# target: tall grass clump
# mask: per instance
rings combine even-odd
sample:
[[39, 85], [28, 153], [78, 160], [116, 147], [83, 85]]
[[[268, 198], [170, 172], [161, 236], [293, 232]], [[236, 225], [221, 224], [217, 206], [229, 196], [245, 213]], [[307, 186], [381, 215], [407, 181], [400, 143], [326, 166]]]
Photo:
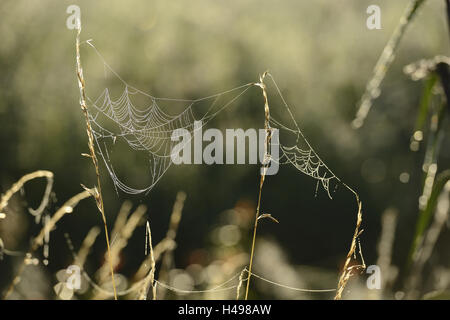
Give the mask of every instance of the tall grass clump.
[[[422, 164], [422, 175], [418, 205], [418, 215], [414, 233], [405, 265], [403, 269], [405, 276], [398, 285], [403, 288], [407, 298], [418, 298], [423, 287], [423, 276], [422, 272], [426, 263], [430, 257], [439, 235], [442, 230], [443, 222], [448, 217], [448, 196], [450, 185], [450, 171], [448, 167], [441, 168], [442, 164], [439, 161], [441, 145], [445, 135], [445, 127], [450, 109], [450, 58], [445, 56], [437, 56], [431, 59], [423, 59], [404, 67], [404, 72], [415, 81], [422, 80], [424, 84], [421, 98], [418, 108], [415, 126], [410, 141], [410, 151], [417, 152], [424, 143], [424, 158]], [[380, 95], [380, 86], [388, 70], [392, 64], [401, 39], [416, 13], [426, 0], [411, 0], [406, 10], [374, 68], [374, 73], [367, 85], [353, 124], [356, 129], [362, 126], [375, 98]], [[445, 0], [448, 30], [450, 33], [450, 0]]]

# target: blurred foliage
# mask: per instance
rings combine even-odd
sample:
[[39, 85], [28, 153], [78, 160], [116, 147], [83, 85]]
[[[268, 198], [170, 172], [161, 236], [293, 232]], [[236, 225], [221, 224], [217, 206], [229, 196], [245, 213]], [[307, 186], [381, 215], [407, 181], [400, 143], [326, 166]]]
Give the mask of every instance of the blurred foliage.
[[[408, 30], [401, 44], [395, 61], [382, 85], [382, 95], [376, 100], [364, 127], [355, 131], [350, 126], [357, 104], [376, 61], [408, 1], [376, 0], [382, 11], [382, 29], [370, 31], [366, 27], [366, 7], [375, 2], [370, 0], [338, 1], [240, 1], [136, 1], [119, 2], [97, 1], [21, 1], [3, 0], [0, 4], [0, 147], [0, 192], [5, 191], [13, 182], [26, 173], [39, 169], [51, 170], [55, 175], [55, 198], [48, 210], [52, 212], [67, 199], [81, 190], [80, 183], [91, 186], [95, 176], [90, 162], [79, 155], [87, 150], [84, 122], [78, 104], [79, 98], [75, 70], [75, 31], [66, 29], [66, 7], [72, 3], [81, 6], [82, 40], [91, 39], [113, 68], [129, 83], [156, 96], [184, 98], [199, 98], [257, 80], [259, 74], [268, 69], [275, 76], [303, 131], [324, 161], [344, 181], [358, 191], [363, 202], [364, 226], [362, 245], [368, 265], [376, 262], [376, 245], [380, 230], [381, 213], [388, 207], [396, 207], [400, 213], [392, 264], [402, 266], [405, 262], [414, 232], [422, 183], [421, 167], [425, 150], [414, 153], [409, 150], [410, 137], [414, 127], [421, 97], [422, 84], [410, 80], [402, 71], [404, 66], [419, 59], [448, 54], [449, 44], [444, 1], [427, 1]], [[113, 221], [124, 199], [146, 204], [155, 242], [164, 237], [169, 221], [170, 210], [177, 191], [183, 190], [188, 194], [177, 238], [175, 265], [180, 269], [188, 266], [194, 253], [217, 255], [209, 246], [210, 235], [220, 218], [219, 213], [245, 202], [252, 212], [256, 200], [259, 170], [254, 166], [173, 166], [148, 196], [131, 197], [125, 194], [117, 194], [103, 166], [104, 200], [109, 221]], [[307, 265], [323, 275], [335, 274], [326, 284], [318, 282], [313, 285], [333, 285], [349, 246], [354, 226], [355, 212], [352, 196], [338, 192], [332, 201], [322, 191], [315, 197], [315, 181], [284, 168], [278, 175], [268, 178], [263, 192], [263, 208], [279, 220], [280, 224], [264, 223], [257, 233], [281, 247], [292, 269]], [[68, 231], [77, 247], [92, 226], [102, 224], [93, 202], [85, 202], [61, 222], [51, 236], [49, 275], [66, 267], [71, 258], [63, 234]], [[29, 245], [27, 235], [35, 231], [32, 220], [18, 209], [39, 204], [44, 187], [37, 182], [26, 186], [23, 194], [10, 209], [19, 221], [5, 226], [0, 220], [0, 235], [9, 249], [22, 250]], [[261, 98], [254, 96], [219, 117], [218, 127], [262, 127], [263, 107]], [[103, 78], [103, 65], [92, 51], [82, 50], [88, 95], [96, 96], [108, 85]], [[127, 275], [141, 262], [144, 249], [144, 227], [140, 226], [130, 240], [120, 272]], [[117, 160], [127, 183], [133, 186], [145, 185], [147, 168], [138, 163], [133, 153]], [[0, 262], [0, 288], [5, 288], [14, 273], [14, 260], [9, 258]], [[104, 243], [97, 240], [90, 263], [97, 266], [102, 263]], [[441, 147], [438, 162], [447, 168], [450, 161], [450, 147]], [[275, 297], [263, 287], [256, 287], [255, 297]], [[242, 252], [248, 252], [250, 242], [240, 242]], [[441, 145], [449, 146], [448, 127]], [[448, 231], [443, 235], [447, 242], [440, 250], [448, 251]], [[403, 172], [409, 175], [405, 184], [398, 178]], [[436, 262], [447, 268], [449, 263], [448, 259]]]

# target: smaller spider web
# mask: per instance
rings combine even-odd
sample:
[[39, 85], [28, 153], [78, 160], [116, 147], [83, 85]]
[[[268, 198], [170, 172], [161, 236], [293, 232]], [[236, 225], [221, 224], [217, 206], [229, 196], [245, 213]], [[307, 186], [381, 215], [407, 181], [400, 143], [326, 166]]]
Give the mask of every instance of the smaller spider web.
[[271, 161], [275, 161], [280, 165], [289, 165], [304, 174], [316, 180], [317, 181], [316, 190], [316, 194], [320, 183], [330, 199], [332, 194], [342, 182], [333, 172], [320, 157], [309, 142], [300, 128], [289, 106], [273, 76], [269, 73], [265, 76], [269, 81], [266, 85], [269, 91], [274, 93], [269, 95], [270, 114], [269, 123], [271, 129], [278, 129], [280, 133], [278, 144], [280, 152], [278, 159], [271, 157]]

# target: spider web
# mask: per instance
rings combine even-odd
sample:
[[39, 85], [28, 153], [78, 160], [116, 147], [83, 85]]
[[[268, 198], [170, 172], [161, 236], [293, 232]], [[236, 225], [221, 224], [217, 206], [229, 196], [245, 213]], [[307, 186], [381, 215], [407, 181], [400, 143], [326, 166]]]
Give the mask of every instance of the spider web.
[[[112, 98], [108, 87], [95, 99], [88, 98], [90, 105], [90, 115], [89, 120], [93, 129], [98, 152], [103, 160], [116, 188], [126, 193], [131, 194], [149, 193], [156, 185], [171, 166], [171, 150], [177, 142], [172, 141], [171, 137], [176, 129], [186, 129], [191, 133], [195, 131], [194, 121], [201, 121], [203, 127], [222, 112], [233, 104], [252, 88], [256, 88], [260, 83], [250, 83], [216, 94], [195, 100], [163, 98], [157, 98], [130, 85], [113, 70], [90, 40], [86, 41], [95, 51], [103, 63], [105, 68], [109, 70], [122, 82], [123, 88], [122, 94], [116, 99]], [[282, 118], [286, 118], [287, 112], [289, 122], [278, 120], [271, 116], [269, 122], [271, 129], [280, 129], [280, 136], [290, 136], [294, 138], [292, 143], [274, 142], [279, 145], [280, 154], [278, 158], [266, 153], [270, 160], [281, 165], [290, 165], [302, 173], [313, 178], [317, 181], [316, 193], [320, 183], [331, 199], [330, 187], [334, 180], [336, 188], [341, 181], [328, 167], [321, 159], [312, 147], [300, 129], [289, 107], [272, 75], [267, 73], [275, 92], [274, 96], [268, 96], [280, 102], [275, 106], [271, 105], [271, 109], [279, 107]], [[134, 188], [129, 186], [118, 177], [110, 157], [110, 151], [115, 144], [117, 139], [123, 140], [132, 151], [145, 153], [148, 161], [150, 182], [145, 188]], [[163, 110], [161, 104], [184, 104], [182, 111], [172, 116]], [[148, 104], [143, 107], [135, 105], [132, 100], [137, 96], [148, 98]], [[348, 186], [343, 184], [354, 193]]]
[[281, 165], [290, 165], [302, 173], [316, 180], [316, 195], [320, 183], [330, 199], [332, 196], [332, 192], [335, 191], [339, 184], [343, 184], [348, 188], [333, 172], [318, 155], [301, 130], [293, 114], [272, 74], [268, 73], [266, 77], [270, 80], [276, 93], [275, 100], [279, 103], [275, 103], [276, 108], [282, 105], [278, 113], [283, 113], [288, 115], [288, 120], [282, 122], [271, 115], [269, 121], [270, 127], [280, 130], [280, 135], [287, 139], [289, 135], [292, 142], [279, 142], [279, 149], [281, 153], [278, 159], [271, 159], [277, 161]]

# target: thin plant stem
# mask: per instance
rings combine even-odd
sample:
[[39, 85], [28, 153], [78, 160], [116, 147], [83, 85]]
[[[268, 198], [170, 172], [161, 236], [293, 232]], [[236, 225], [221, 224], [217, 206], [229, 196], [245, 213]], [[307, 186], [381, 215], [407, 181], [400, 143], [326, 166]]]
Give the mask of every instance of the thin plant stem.
[[114, 295], [114, 299], [117, 300], [117, 295], [114, 276], [113, 263], [111, 257], [111, 252], [106, 218], [104, 210], [104, 205], [102, 195], [100, 176], [98, 162], [95, 151], [94, 144], [94, 138], [89, 119], [89, 114], [86, 102], [85, 81], [83, 76], [83, 72], [81, 64], [80, 51], [80, 41], [81, 23], [79, 20], [76, 41], [76, 68], [80, 93], [80, 106], [85, 118], [87, 135], [88, 137], [88, 143], [90, 154], [85, 156], [90, 157], [95, 169], [97, 181], [97, 185], [95, 189], [94, 196], [96, 201], [97, 207], [101, 214], [103, 222], [107, 247], [108, 260], [110, 268], [111, 278]]
[[[343, 292], [349, 280], [354, 273], [363, 271], [366, 267], [364, 259], [362, 253], [361, 244], [360, 246], [359, 237], [364, 230], [360, 229], [362, 222], [362, 204], [357, 193], [347, 185], [344, 182], [344, 184], [350, 191], [354, 193], [355, 197], [358, 207], [357, 220], [355, 229], [354, 234], [352, 238], [351, 245], [348, 253], [340, 276], [336, 293], [334, 300], [341, 300]], [[356, 249], [359, 248], [359, 255], [362, 261], [360, 265], [351, 265], [352, 257], [356, 257]]]
[[[248, 298], [248, 294], [250, 281], [252, 268], [253, 262], [254, 252], [256, 239], [257, 225], [258, 223], [259, 209], [261, 194], [262, 187], [262, 183], [260, 183], [259, 197], [258, 204], [256, 212], [254, 227], [253, 234], [251, 251], [249, 267], [249, 273], [246, 285], [245, 300], [249, 299]], [[261, 180], [262, 182], [262, 177]]]
[[27, 174], [20, 178], [17, 182], [12, 185], [10, 189], [3, 194], [0, 199], [0, 219], [4, 219], [7, 215], [3, 211], [8, 205], [8, 203], [12, 196], [20, 190], [28, 181], [38, 178], [45, 177], [47, 180], [47, 184], [45, 192], [40, 205], [37, 209], [33, 209], [29, 208], [29, 212], [39, 220], [43, 210], [47, 207], [52, 189], [54, 176], [52, 172], [45, 170], [40, 170]]
[[255, 84], [261, 88], [264, 99], [265, 121], [264, 127], [266, 131], [265, 148], [263, 164], [263, 168], [261, 170], [258, 199], [255, 217], [251, 250], [249, 266], [248, 271], [248, 277], [246, 285], [245, 300], [247, 300], [252, 272], [253, 261], [255, 248], [257, 228], [260, 215], [260, 209], [262, 190], [267, 170], [268, 156], [268, 152], [271, 139], [270, 118], [270, 111], [268, 102], [268, 98], [265, 85], [263, 81], [268, 72], [266, 72], [260, 76], [260, 82]]
[[148, 243], [150, 251], [149, 253], [150, 255], [151, 266], [150, 270], [145, 278], [144, 277], [143, 283], [139, 291], [138, 300], [147, 300], [148, 296], [149, 290], [152, 289], [152, 300], [156, 300], [156, 284], [154, 275], [155, 275], [156, 264], [154, 256], [154, 252], [152, 242], [152, 238], [150, 224], [147, 220], [146, 227], [146, 231], [148, 238]]

